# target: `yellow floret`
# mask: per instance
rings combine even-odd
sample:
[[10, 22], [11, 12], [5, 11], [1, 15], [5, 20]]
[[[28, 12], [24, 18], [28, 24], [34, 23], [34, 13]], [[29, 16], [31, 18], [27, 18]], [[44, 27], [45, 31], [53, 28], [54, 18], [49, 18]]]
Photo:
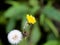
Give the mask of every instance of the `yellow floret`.
[[31, 24], [37, 23], [36, 22], [35, 16], [34, 18], [32, 15], [31, 15], [27, 14], [26, 19], [27, 17], [27, 22]]

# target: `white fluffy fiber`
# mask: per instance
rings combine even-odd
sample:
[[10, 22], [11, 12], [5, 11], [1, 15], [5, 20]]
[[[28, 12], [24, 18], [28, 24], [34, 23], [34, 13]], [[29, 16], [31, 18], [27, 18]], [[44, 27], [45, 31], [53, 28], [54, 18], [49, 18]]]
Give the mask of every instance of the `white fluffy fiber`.
[[12, 31], [8, 33], [8, 41], [12, 44], [17, 44], [21, 41], [23, 36], [22, 37], [22, 33], [18, 30], [12, 30]]

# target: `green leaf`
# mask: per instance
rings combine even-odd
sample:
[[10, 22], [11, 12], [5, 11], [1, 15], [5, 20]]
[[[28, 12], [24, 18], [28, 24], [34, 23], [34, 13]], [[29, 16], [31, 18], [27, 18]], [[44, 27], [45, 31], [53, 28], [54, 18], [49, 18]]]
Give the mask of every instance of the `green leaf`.
[[32, 44], [36, 44], [40, 38], [41, 37], [41, 33], [39, 28], [38, 25], [39, 24], [35, 24], [32, 30], [31, 35], [31, 42]]
[[29, 0], [30, 5], [35, 6], [39, 5], [38, 4], [38, 0]]
[[59, 37], [59, 34], [57, 29], [54, 25], [50, 19], [47, 18], [45, 19], [46, 23], [53, 33], [56, 37]]
[[58, 41], [56, 40], [52, 40], [47, 42], [43, 45], [58, 45]]
[[30, 9], [30, 13], [33, 15], [35, 15], [35, 13], [41, 8], [38, 6], [34, 6], [34, 7]]
[[40, 24], [43, 25], [45, 21], [45, 15], [43, 14], [41, 14], [40, 19]]
[[50, 32], [50, 28], [48, 26], [46, 22], [45, 21], [43, 27], [46, 32]]
[[23, 40], [18, 44], [21, 45], [28, 45], [27, 39], [23, 38]]
[[23, 4], [18, 5], [10, 7], [6, 12], [5, 10], [4, 17], [9, 18], [16, 16], [17, 20], [18, 19], [22, 18], [25, 14], [27, 14], [28, 9], [27, 5]]
[[53, 40], [57, 40], [57, 38], [52, 34], [54, 33], [50, 33], [47, 37], [47, 41]]
[[9, 21], [6, 27], [6, 31], [7, 33], [11, 31], [11, 29], [12, 31], [15, 26], [16, 20], [13, 16]]
[[60, 21], [60, 11], [59, 11], [53, 7], [48, 5], [44, 7], [46, 8], [43, 9], [43, 13], [45, 13], [47, 17], [48, 17], [55, 20]]
[[6, 3], [11, 4], [9, 5], [15, 6], [19, 5], [19, 2], [10, 0], [7, 0]]

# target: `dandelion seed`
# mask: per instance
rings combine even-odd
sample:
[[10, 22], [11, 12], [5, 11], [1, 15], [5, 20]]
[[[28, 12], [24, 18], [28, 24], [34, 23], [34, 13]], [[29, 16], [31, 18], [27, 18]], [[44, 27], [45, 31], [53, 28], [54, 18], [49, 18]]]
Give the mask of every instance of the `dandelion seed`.
[[21, 32], [18, 30], [12, 30], [12, 31], [8, 33], [8, 41], [12, 44], [19, 44], [17, 43], [21, 42], [22, 38], [23, 37]]

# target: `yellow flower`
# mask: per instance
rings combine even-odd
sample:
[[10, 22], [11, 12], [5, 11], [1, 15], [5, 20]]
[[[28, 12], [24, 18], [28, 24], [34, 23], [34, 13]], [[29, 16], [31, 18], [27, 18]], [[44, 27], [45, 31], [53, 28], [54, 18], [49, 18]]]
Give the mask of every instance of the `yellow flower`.
[[27, 14], [26, 19], [27, 17], [27, 22], [31, 24], [37, 23], [36, 22], [35, 16], [34, 18], [32, 15], [31, 15]]

